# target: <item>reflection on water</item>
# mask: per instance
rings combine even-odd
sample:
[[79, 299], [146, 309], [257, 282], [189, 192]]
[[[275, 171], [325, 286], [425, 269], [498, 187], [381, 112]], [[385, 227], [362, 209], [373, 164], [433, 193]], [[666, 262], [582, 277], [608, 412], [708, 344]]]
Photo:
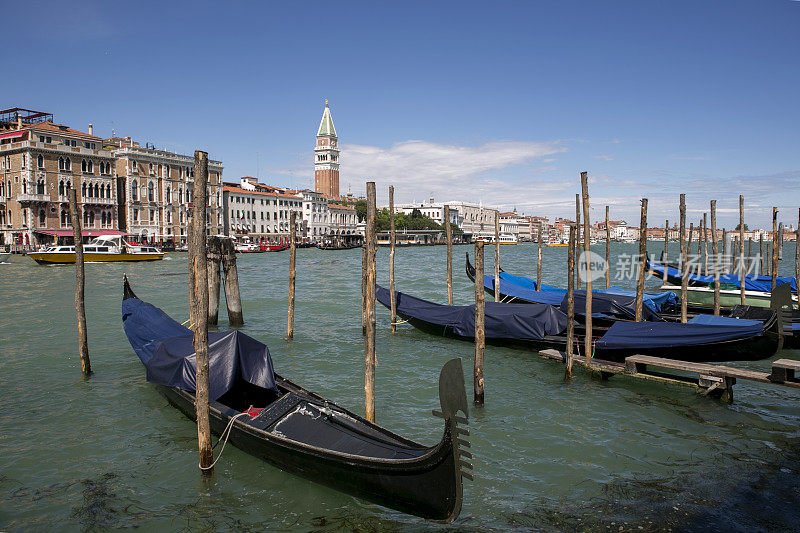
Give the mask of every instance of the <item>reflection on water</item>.
[[[283, 473], [229, 446], [208, 484], [197, 473], [196, 429], [145, 382], [144, 371], [124, 337], [120, 321], [121, 277], [127, 271], [136, 292], [180, 321], [188, 318], [187, 254], [176, 253], [159, 263], [87, 265], [87, 309], [93, 377], [83, 380], [77, 354], [73, 298], [74, 266], [43, 267], [20, 255], [0, 267], [0, 458], [0, 530], [109, 529], [132, 527], [163, 529], [369, 531], [437, 529], [441, 527], [374, 506]], [[470, 413], [476, 482], [466, 482], [464, 509], [453, 530], [620, 530], [793, 528], [798, 516], [798, 392], [748, 382], [736, 385], [736, 403], [731, 406], [700, 397], [690, 389], [613, 378], [605, 381], [579, 368], [571, 382], [563, 382], [563, 367], [524, 351], [490, 346], [486, 349], [486, 406]], [[363, 411], [363, 341], [360, 324], [360, 250], [332, 252], [298, 249], [295, 339], [285, 341], [288, 253], [246, 254], [238, 257], [245, 321], [244, 331], [268, 344], [279, 372], [353, 410]], [[429, 336], [404, 325], [391, 335], [386, 310], [378, 306], [376, 405], [378, 423], [427, 445], [439, 440], [441, 425], [429, 412], [438, 406], [436, 379], [441, 365], [454, 356], [462, 357], [468, 375], [474, 347], [468, 343]], [[445, 300], [444, 247], [398, 249], [396, 273], [398, 290], [437, 301]], [[516, 274], [535, 273], [536, 246], [503, 246], [501, 259], [504, 269]], [[543, 280], [564, 286], [565, 248], [544, 249]], [[454, 288], [456, 303], [468, 303], [474, 292], [463, 272], [463, 253], [471, 247], [455, 247]], [[387, 249], [379, 249], [378, 281], [387, 284]], [[613, 245], [613, 254], [633, 254], [637, 245]], [[769, 369], [769, 361], [741, 363], [751, 369]], [[487, 253], [487, 270], [491, 270], [492, 253]]]

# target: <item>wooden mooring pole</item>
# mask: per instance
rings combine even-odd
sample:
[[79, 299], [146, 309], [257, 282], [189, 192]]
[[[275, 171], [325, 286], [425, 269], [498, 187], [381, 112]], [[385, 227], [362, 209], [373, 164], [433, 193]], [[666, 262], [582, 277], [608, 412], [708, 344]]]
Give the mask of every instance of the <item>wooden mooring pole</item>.
[[[580, 205], [581, 205], [580, 198], [580, 194], [576, 194], [575, 197], [576, 219], [575, 227], [577, 231], [575, 245], [575, 255], [574, 259], [577, 263], [579, 259], [579, 253], [581, 240], [580, 237], [581, 220]], [[581, 290], [581, 282], [580, 269], [575, 267], [576, 290]]]
[[567, 327], [566, 331], [565, 364], [565, 379], [570, 379], [572, 376], [573, 352], [573, 345], [575, 344], [574, 333], [574, 319], [575, 315], [574, 298], [574, 290], [575, 248], [577, 225], [570, 229], [568, 243], [567, 263], [568, 269], [567, 294]]
[[208, 320], [208, 325], [218, 325], [218, 318], [221, 284], [221, 263], [222, 259], [221, 244], [221, 240], [219, 236], [208, 236], [206, 253], [207, 257], [209, 299]]
[[606, 235], [605, 250], [605, 281], [606, 289], [610, 289], [610, 272], [611, 268], [610, 261], [610, 206], [605, 206], [605, 230]]
[[641, 201], [640, 240], [639, 247], [639, 269], [638, 273], [636, 294], [635, 301], [635, 322], [642, 321], [643, 305], [644, 284], [647, 256], [647, 211], [648, 199], [644, 197]]
[[365, 310], [366, 318], [365, 355], [365, 418], [371, 422], [375, 422], [375, 401], [374, 396], [375, 384], [376, 350], [375, 342], [376, 268], [375, 258], [376, 252], [376, 193], [375, 182], [367, 182], [366, 187], [367, 205], [365, 238], [367, 247], [367, 261]]
[[719, 285], [720, 269], [720, 263], [718, 253], [718, 248], [716, 222], [716, 200], [710, 200], [710, 211], [712, 247], [713, 260], [712, 264], [714, 271], [714, 315], [719, 316], [720, 314], [720, 289]]
[[774, 290], [776, 286], [776, 282], [778, 267], [778, 258], [779, 256], [778, 251], [779, 243], [777, 227], [777, 222], [778, 208], [773, 206], [772, 217], [772, 246], [771, 269], [771, 289]]
[[211, 474], [213, 462], [209, 413], [209, 400], [210, 392], [209, 373], [208, 314], [208, 273], [206, 249], [206, 217], [208, 170], [208, 153], [197, 150], [194, 155], [194, 169], [193, 200], [189, 254], [189, 267], [191, 271], [190, 302], [191, 300], [190, 316], [194, 331], [193, 341], [196, 359], [196, 389], [195, 398], [200, 462], [200, 469], [207, 474]]
[[744, 227], [744, 199], [743, 195], [739, 195], [739, 212], [740, 216], [739, 229], [739, 235], [738, 239], [739, 245], [739, 267], [740, 295], [741, 305], [746, 305], [745, 284], [744, 249], [743, 243]]
[[584, 337], [584, 356], [591, 357], [593, 352], [592, 347], [592, 272], [589, 270], [591, 266], [590, 249], [590, 231], [589, 208], [588, 177], [588, 172], [581, 172], [581, 182], [583, 213], [583, 227], [584, 261], [579, 262], [585, 265], [586, 270], [585, 304], [585, 325], [586, 331]]
[[[688, 250], [687, 251], [687, 255], [690, 256], [692, 255], [692, 243], [694, 230], [694, 226], [693, 223], [690, 223], [689, 230], [688, 244], [687, 246]], [[688, 268], [692, 268], [690, 264]]]
[[288, 303], [287, 326], [287, 338], [292, 340], [293, 334], [295, 299], [296, 271], [296, 211], [290, 211], [289, 224], [289, 250], [290, 254], [289, 261], [289, 288]]
[[445, 229], [447, 244], [446, 272], [447, 296], [448, 305], [453, 305], [452, 265], [453, 240], [452, 233], [452, 228], [450, 222], [450, 209], [448, 205], [444, 206]]
[[395, 230], [394, 197], [394, 187], [389, 185], [390, 237], [389, 274], [390, 306], [391, 332], [395, 334], [397, 320], [394, 269], [396, 239]]
[[541, 291], [541, 283], [542, 261], [542, 224], [541, 220], [538, 224], [537, 253], [537, 259], [536, 282], [536, 290]]
[[81, 360], [82, 373], [86, 376], [92, 374], [88, 348], [88, 338], [85, 308], [85, 280], [84, 259], [80, 218], [81, 214], [78, 206], [76, 189], [70, 187], [68, 191], [69, 211], [73, 233], [75, 252], [76, 280], [75, 293], [75, 306], [77, 318], [78, 347]]
[[727, 250], [728, 245], [727, 240], [727, 231], [724, 227], [722, 230], [722, 264], [725, 267], [726, 273], [730, 271], [727, 267], [727, 263], [728, 259]]
[[685, 194], [680, 194], [680, 204], [679, 208], [680, 224], [680, 256], [681, 278], [681, 323], [687, 323], [687, 314], [688, 264], [686, 255], [685, 214], [686, 209], [685, 202]]
[[240, 293], [235, 245], [233, 239], [229, 238], [224, 238], [221, 243], [222, 257], [222, 267], [224, 275], [224, 283], [229, 325], [236, 327], [244, 325], [241, 297]]
[[765, 267], [764, 243], [764, 235], [761, 231], [759, 241], [759, 255], [760, 263], [758, 275], [761, 276], [766, 272]]
[[703, 262], [703, 274], [708, 276], [708, 238], [707, 213], [703, 213], [702, 230], [702, 238], [703, 246], [702, 244]]
[[665, 219], [664, 244], [664, 248], [662, 260], [662, 263], [664, 267], [663, 278], [663, 284], [666, 285], [668, 281], [667, 282], [668, 264], [668, 243], [669, 225], [669, 221]]
[[477, 405], [484, 405], [484, 362], [485, 340], [485, 299], [483, 282], [484, 276], [484, 243], [481, 239], [475, 242], [475, 328], [474, 335], [475, 346], [473, 376], [474, 388], [474, 403]]
[[368, 246], [365, 239], [364, 243], [362, 245], [362, 288], [361, 306], [362, 322], [362, 335], [366, 336], [367, 324], [366, 299], [367, 292], [366, 288], [367, 284], [368, 254]]
[[798, 224], [795, 233], [795, 275], [796, 287], [800, 288], [800, 209], [798, 209]]
[[500, 259], [500, 243], [499, 236], [500, 238], [499, 225], [499, 211], [495, 211], [495, 235], [494, 252], [495, 250], [494, 259], [494, 296], [495, 302], [500, 302], [500, 267], [499, 263]]

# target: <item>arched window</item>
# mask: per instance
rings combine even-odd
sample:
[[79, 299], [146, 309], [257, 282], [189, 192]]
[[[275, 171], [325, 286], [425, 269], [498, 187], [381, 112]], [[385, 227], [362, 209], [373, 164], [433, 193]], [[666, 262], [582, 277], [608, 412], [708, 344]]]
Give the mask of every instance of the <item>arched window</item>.
[[95, 184], [94, 187], [94, 196], [96, 197], [100, 197], [100, 186], [99, 184]]
[[112, 189], [111, 184], [107, 184], [106, 189], [106, 197], [108, 198], [112, 198]]
[[92, 174], [93, 172], [93, 162], [92, 160], [88, 160], [87, 165], [88, 173]]
[[152, 181], [148, 183], [148, 201], [152, 202], [155, 201], [154, 194], [154, 185]]
[[42, 155], [38, 155], [37, 158], [37, 164], [38, 168], [44, 168], [44, 159]]
[[181, 188], [179, 188], [179, 203], [183, 203], [183, 189]]
[[0, 197], [4, 197], [5, 195], [5, 183], [4, 181], [0, 181]]
[[45, 226], [45, 211], [44, 209], [40, 209], [39, 214], [39, 226], [41, 227]]
[[101, 211], [101, 227], [104, 227], [106, 223], [106, 215], [104, 210], [102, 213]]
[[84, 173], [88, 172], [87, 171], [87, 161], [84, 159], [82, 159], [81, 166], [81, 171]]
[[59, 184], [59, 195], [63, 196], [64, 195], [66, 194], [63, 180], [61, 180]]
[[93, 212], [89, 212], [89, 225], [93, 227], [94, 225], [95, 217], [95, 213]]
[[89, 213], [88, 211], [84, 211], [83, 214], [83, 223], [85, 227], [88, 227]]
[[43, 179], [39, 179], [37, 183], [37, 194], [41, 195], [45, 194], [45, 182]]
[[67, 211], [62, 209], [60, 214], [61, 226], [64, 227], [68, 225], [68, 218]]
[[138, 201], [138, 185], [137, 180], [133, 180], [131, 184], [131, 199], [134, 201]]

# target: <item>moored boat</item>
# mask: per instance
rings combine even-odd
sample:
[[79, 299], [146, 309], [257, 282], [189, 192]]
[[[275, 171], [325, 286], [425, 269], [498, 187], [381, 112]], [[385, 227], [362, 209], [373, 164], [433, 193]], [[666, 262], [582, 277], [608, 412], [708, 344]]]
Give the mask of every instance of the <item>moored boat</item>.
[[[103, 235], [94, 239], [89, 243], [83, 245], [84, 262], [121, 262], [154, 261], [162, 260], [164, 255], [161, 251], [152, 246], [132, 244], [125, 241], [122, 235]], [[75, 246], [57, 245], [49, 247], [42, 251], [26, 254], [40, 264], [65, 264], [76, 263]]]
[[[465, 437], [469, 432], [458, 425], [467, 422], [468, 408], [460, 359], [452, 359], [443, 366], [439, 379], [440, 410], [433, 413], [444, 420], [444, 434], [434, 446], [424, 446], [393, 433], [296, 384], [274, 372], [269, 351], [265, 345], [237, 330], [209, 333], [210, 385], [210, 419], [212, 431], [220, 435], [230, 426], [228, 438], [234, 446], [283, 470], [362, 499], [409, 514], [436, 521], [451, 522], [459, 515], [462, 502], [462, 477], [472, 478], [463, 468], [472, 468], [462, 457], [471, 457]], [[193, 344], [193, 332], [175, 321], [159, 309], [137, 298], [125, 278], [123, 293], [122, 318], [125, 332], [133, 348], [147, 369], [147, 377], [172, 404], [190, 418], [195, 419], [194, 388], [196, 367]]]

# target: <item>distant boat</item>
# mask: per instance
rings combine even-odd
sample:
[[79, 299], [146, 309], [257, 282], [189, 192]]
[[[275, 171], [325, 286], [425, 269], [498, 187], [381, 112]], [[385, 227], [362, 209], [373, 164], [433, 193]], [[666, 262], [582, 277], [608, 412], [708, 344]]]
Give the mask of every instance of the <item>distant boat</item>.
[[[163, 259], [164, 254], [155, 247], [143, 245], [137, 245], [126, 242], [121, 235], [103, 235], [94, 239], [88, 244], [83, 244], [83, 252], [84, 262], [122, 262], [155, 261]], [[27, 255], [40, 264], [66, 264], [75, 263], [76, 259], [75, 246], [57, 245], [48, 247], [44, 251], [27, 253]]]

